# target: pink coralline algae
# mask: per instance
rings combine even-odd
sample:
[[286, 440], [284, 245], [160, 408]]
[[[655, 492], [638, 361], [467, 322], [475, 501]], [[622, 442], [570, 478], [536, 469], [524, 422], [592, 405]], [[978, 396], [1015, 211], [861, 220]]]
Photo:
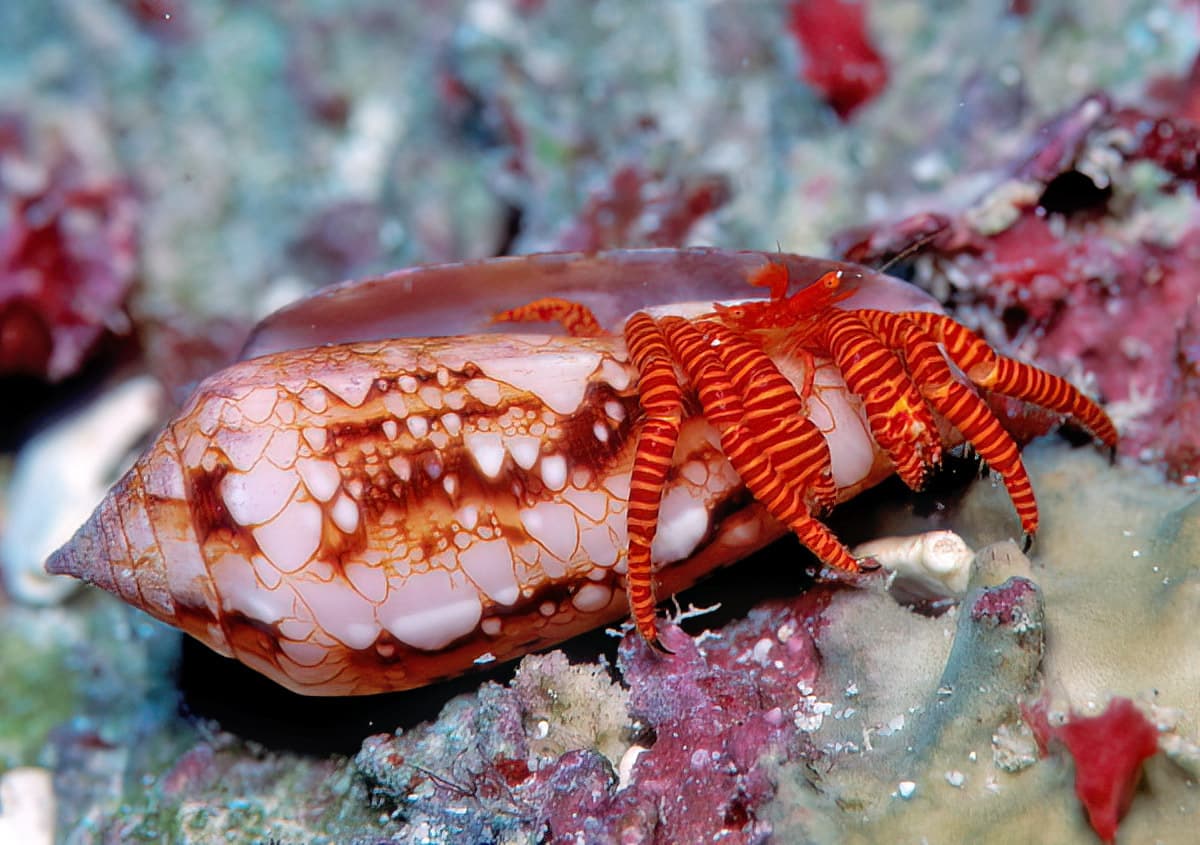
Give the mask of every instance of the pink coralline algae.
[[818, 92], [843, 121], [849, 119], [855, 111], [873, 99], [886, 87], [888, 80], [888, 65], [873, 43], [867, 30], [865, 3], [842, 0], [797, 0], [789, 5], [789, 28], [803, 52], [802, 78]]
[[1025, 716], [1044, 752], [1055, 741], [1062, 742], [1075, 762], [1075, 792], [1086, 810], [1090, 824], [1104, 842], [1113, 842], [1121, 819], [1129, 809], [1142, 772], [1143, 762], [1158, 752], [1158, 733], [1155, 727], [1128, 698], [1114, 698], [1100, 715], [1088, 718], [1073, 713], [1064, 725], [1052, 725], [1047, 717], [1045, 699], [1025, 709]]
[[1033, 582], [1023, 578], [1015, 578], [998, 587], [983, 591], [971, 606], [971, 618], [975, 621], [989, 619], [998, 624], [1007, 625], [1015, 625], [1030, 617], [1026, 605], [1031, 595], [1038, 591]]
[[1130, 108], [1118, 109], [1105, 97], [1093, 95], [1043, 127], [1033, 149], [1009, 169], [1010, 175], [964, 213], [932, 211], [842, 238], [841, 251], [852, 260], [873, 264], [918, 243], [918, 280], [932, 285], [997, 345], [1008, 345], [1073, 378], [1093, 378], [1093, 390], [1105, 400], [1122, 430], [1121, 452], [1164, 466], [1172, 479], [1192, 482], [1200, 473], [1200, 207], [1195, 195], [1200, 178], [1200, 126], [1183, 116], [1152, 114]]
[[[635, 633], [624, 637], [617, 660], [629, 693], [612, 686], [621, 720], [642, 726], [621, 760], [619, 778], [611, 761], [593, 748], [595, 740], [580, 734], [581, 746], [561, 752], [536, 751], [531, 723], [541, 720], [546, 701], [562, 700], [570, 671], [562, 654], [527, 659], [510, 689], [488, 683], [476, 699], [461, 697], [446, 707], [436, 727], [368, 739], [355, 762], [379, 801], [402, 805], [411, 824], [424, 824], [448, 841], [477, 841], [516, 827], [549, 843], [598, 842], [700, 842], [759, 843], [768, 841], [773, 827], [761, 813], [776, 791], [774, 764], [805, 759], [815, 751], [797, 735], [795, 722], [819, 673], [819, 658], [808, 628], [810, 603], [771, 602], [718, 634], [693, 638], [667, 623], [660, 634], [671, 655], [654, 653]], [[455, 763], [450, 771], [437, 761], [453, 746]], [[552, 737], [573, 732], [558, 725], [544, 729]], [[590, 705], [574, 703], [575, 712]]]
[[54, 131], [38, 131], [20, 117], [0, 114], [0, 374], [22, 373], [58, 381], [76, 372], [105, 331], [126, 329], [127, 319], [121, 308], [134, 282], [136, 238], [136, 205], [130, 188], [90, 165], [88, 156], [72, 148], [73, 132], [66, 126]]

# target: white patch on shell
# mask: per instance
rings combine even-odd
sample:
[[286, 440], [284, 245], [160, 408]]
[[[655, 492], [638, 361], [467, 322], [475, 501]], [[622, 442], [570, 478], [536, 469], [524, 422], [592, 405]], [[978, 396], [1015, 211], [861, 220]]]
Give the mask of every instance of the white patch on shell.
[[402, 394], [392, 391], [382, 394], [382, 401], [385, 408], [394, 418], [402, 419], [408, 416], [408, 409], [407, 404]]
[[540, 473], [543, 481], [549, 489], [556, 492], [561, 490], [566, 486], [567, 474], [567, 467], [565, 458], [561, 455], [544, 455], [540, 463]]
[[304, 567], [316, 551], [320, 542], [323, 517], [320, 507], [311, 501], [298, 501], [293, 499], [279, 514], [269, 521], [253, 529], [252, 533], [261, 550], [277, 568], [287, 573], [295, 572]]
[[612, 527], [606, 521], [596, 524], [586, 524], [580, 532], [580, 544], [591, 563], [598, 567], [610, 568], [618, 561], [624, 543], [619, 541]]
[[468, 531], [473, 531], [478, 524], [479, 516], [478, 506], [471, 504], [467, 504], [457, 510], [454, 515], [455, 519], [458, 521], [462, 528]]
[[661, 503], [658, 529], [651, 548], [652, 560], [657, 563], [666, 563], [684, 559], [694, 552], [697, 546], [709, 530], [709, 513], [704, 501], [694, 497], [688, 489], [676, 486], [668, 490]]
[[374, 605], [344, 581], [335, 578], [326, 582], [316, 581], [305, 578], [292, 578], [291, 583], [311, 610], [317, 624], [329, 634], [352, 649], [365, 649], [372, 645], [381, 632], [374, 614]]
[[475, 378], [466, 382], [464, 386], [469, 393], [474, 396], [481, 402], [491, 407], [497, 406], [501, 399], [500, 386], [497, 382], [486, 379]]
[[417, 439], [422, 439], [428, 434], [429, 428], [428, 420], [424, 417], [420, 416], [412, 416], [407, 418], [406, 423], [410, 434]]
[[359, 522], [359, 509], [357, 503], [344, 493], [337, 497], [330, 512], [331, 518], [336, 526], [345, 534], [352, 534], [357, 530]]
[[388, 584], [386, 573], [381, 566], [359, 561], [352, 561], [345, 564], [343, 570], [347, 579], [354, 588], [367, 599], [373, 602], [380, 602], [387, 596]]
[[305, 440], [314, 451], [320, 452], [324, 450], [327, 444], [328, 436], [326, 429], [312, 426], [304, 427], [302, 434]]
[[400, 481], [405, 482], [411, 480], [412, 470], [411, 463], [407, 457], [401, 456], [396, 456], [388, 460], [388, 466]]
[[594, 522], [600, 522], [607, 516], [609, 500], [608, 496], [601, 492], [578, 489], [574, 489], [564, 492], [562, 498], [590, 520]]
[[296, 462], [296, 469], [311, 495], [319, 501], [326, 502], [332, 499], [339, 489], [341, 481], [340, 470], [332, 461], [315, 459], [301, 459]]
[[576, 609], [584, 613], [599, 611], [608, 605], [612, 596], [612, 591], [610, 587], [600, 584], [590, 583], [582, 586], [574, 595], [571, 600]]
[[849, 398], [849, 392], [836, 368], [829, 365], [820, 365], [814, 378], [814, 395], [809, 403], [809, 418], [825, 435], [829, 446], [833, 480], [838, 488], [853, 486], [867, 476], [874, 462], [876, 448], [859, 404]]
[[215, 590], [220, 597], [222, 608], [226, 613], [241, 613], [251, 619], [267, 624], [274, 624], [295, 615], [296, 596], [291, 587], [285, 584], [275, 589], [266, 589], [260, 581], [251, 562], [239, 554], [225, 553], [211, 564], [209, 569]]
[[383, 627], [399, 640], [415, 648], [431, 651], [440, 649], [475, 630], [481, 617], [482, 607], [478, 591], [465, 578], [442, 569], [433, 570], [409, 575], [393, 585], [387, 598], [377, 609], [377, 616]]
[[244, 429], [222, 426], [217, 431], [213, 439], [235, 468], [241, 471], [248, 471], [260, 460], [273, 432], [273, 428], [258, 426]]
[[505, 455], [503, 440], [499, 434], [490, 432], [480, 432], [465, 435], [463, 441], [474, 462], [484, 476], [490, 479], [496, 479], [499, 475], [504, 463]]
[[376, 375], [365, 361], [356, 361], [352, 364], [347, 363], [335, 370], [331, 370], [322, 374], [321, 383], [328, 391], [336, 395], [349, 407], [360, 407], [373, 386]]
[[259, 461], [247, 472], [231, 471], [224, 476], [219, 485], [222, 499], [231, 517], [241, 526], [257, 525], [265, 522], [280, 512], [291, 497], [300, 481], [293, 471], [279, 469], [268, 461]]
[[607, 382], [617, 391], [623, 391], [629, 387], [632, 379], [632, 368], [625, 366], [610, 358], [605, 357], [602, 362], [600, 370], [601, 376]]
[[313, 386], [307, 388], [300, 393], [299, 398], [304, 407], [313, 413], [318, 414], [324, 413], [328, 407], [328, 398], [326, 392], [320, 386]]
[[273, 387], [259, 387], [251, 390], [237, 402], [239, 407], [246, 419], [258, 424], [265, 422], [272, 414], [278, 397], [277, 390]]
[[531, 538], [543, 546], [549, 553], [560, 561], [570, 561], [577, 550], [579, 539], [578, 526], [574, 509], [570, 505], [547, 502], [543, 502], [531, 508], [521, 510], [519, 515], [523, 526]]
[[418, 389], [417, 394], [421, 401], [431, 410], [440, 410], [443, 406], [443, 392], [442, 388], [434, 385], [425, 385]]
[[514, 571], [512, 553], [506, 540], [499, 539], [490, 541], [475, 541], [459, 553], [458, 557], [461, 567], [476, 585], [493, 600], [504, 605], [511, 605], [516, 602], [520, 594]]
[[288, 469], [294, 465], [300, 448], [300, 436], [295, 428], [287, 427], [276, 429], [270, 440], [264, 453], [267, 460], [281, 468]]
[[600, 363], [602, 357], [598, 352], [580, 351], [566, 353], [547, 350], [536, 355], [503, 357], [484, 359], [475, 362], [488, 377], [508, 384], [538, 397], [550, 408], [560, 415], [575, 413], [582, 404], [590, 376]]
[[522, 435], [515, 435], [504, 439], [504, 445], [518, 466], [525, 470], [531, 469], [537, 461], [540, 451], [540, 441], [537, 437]]

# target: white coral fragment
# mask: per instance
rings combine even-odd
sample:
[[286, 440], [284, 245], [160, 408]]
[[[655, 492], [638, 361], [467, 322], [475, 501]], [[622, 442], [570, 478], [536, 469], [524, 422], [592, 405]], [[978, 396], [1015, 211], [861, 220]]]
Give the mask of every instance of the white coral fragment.
[[965, 593], [975, 553], [960, 536], [950, 530], [938, 530], [915, 535], [882, 538], [859, 545], [851, 551], [856, 558], [873, 558], [893, 575], [891, 586], [892, 593], [901, 601], [958, 597]]

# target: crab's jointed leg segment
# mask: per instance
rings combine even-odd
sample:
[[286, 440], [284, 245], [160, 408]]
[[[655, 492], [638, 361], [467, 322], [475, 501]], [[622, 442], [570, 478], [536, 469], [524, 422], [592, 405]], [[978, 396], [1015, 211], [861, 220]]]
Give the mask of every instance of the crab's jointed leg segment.
[[829, 530], [811, 515], [804, 501], [803, 490], [789, 478], [782, 476], [773, 465], [774, 458], [782, 456], [775, 441], [758, 438], [743, 425], [746, 411], [742, 398], [725, 373], [725, 367], [711, 345], [691, 322], [677, 317], [665, 317], [659, 323], [676, 359], [680, 361], [699, 397], [707, 419], [718, 431], [724, 453], [750, 491], [774, 517], [791, 528], [802, 542], [825, 564], [852, 573], [859, 573], [863, 569], [845, 547]]
[[1033, 366], [999, 354], [973, 332], [945, 315], [927, 312], [903, 312], [903, 316], [920, 326], [943, 344], [949, 356], [972, 382], [986, 389], [1030, 403], [1072, 417], [1107, 446], [1115, 448], [1118, 438], [1115, 426], [1099, 406], [1064, 379]]
[[631, 475], [627, 517], [628, 547], [627, 592], [636, 625], [647, 642], [656, 644], [655, 601], [651, 560], [651, 545], [656, 534], [662, 496], [673, 457], [682, 418], [682, 393], [665, 339], [651, 317], [643, 312], [637, 312], [626, 322], [625, 331], [627, 349], [638, 374], [639, 396], [646, 418], [638, 439]]
[[492, 318], [494, 323], [507, 322], [558, 322], [572, 337], [596, 337], [605, 333], [591, 310], [582, 304], [561, 298], [547, 297], [532, 301], [522, 306], [500, 312]]
[[1031, 482], [1019, 456], [1017, 444], [1003, 428], [986, 403], [973, 391], [956, 379], [932, 336], [903, 315], [892, 312], [865, 310], [856, 312], [879, 336], [884, 343], [900, 351], [917, 387], [938, 413], [958, 429], [990, 467], [1001, 475], [1026, 535], [1032, 537], [1038, 528], [1038, 510]]
[[878, 443], [891, 458], [902, 480], [913, 489], [920, 489], [924, 484], [928, 469], [939, 464], [941, 459], [941, 440], [931, 412], [895, 353], [881, 342], [861, 319], [852, 312], [829, 309], [822, 313], [818, 326], [820, 343], [834, 358], [850, 391], [862, 397], [871, 429]]
[[[662, 497], [673, 458], [683, 414], [683, 397], [669, 349], [661, 332], [648, 314], [639, 311], [629, 318], [624, 328], [627, 351], [638, 375], [639, 396], [645, 418], [636, 446], [627, 505], [627, 533], [628, 539], [626, 589], [635, 625], [645, 640], [658, 647], [651, 549], [657, 530]], [[493, 318], [495, 322], [559, 322], [571, 336], [597, 336], [603, 331], [593, 312], [583, 304], [549, 296], [500, 313]]]
[[697, 326], [710, 341], [711, 345], [722, 362], [735, 388], [742, 395], [746, 413], [746, 422], [765, 443], [769, 443], [775, 470], [807, 493], [808, 503], [813, 511], [827, 511], [836, 504], [836, 487], [832, 476], [829, 446], [820, 429], [809, 419], [803, 401], [811, 395], [815, 367], [810, 355], [805, 368], [805, 382], [799, 393], [762, 350], [727, 327], [713, 321], [704, 321]]

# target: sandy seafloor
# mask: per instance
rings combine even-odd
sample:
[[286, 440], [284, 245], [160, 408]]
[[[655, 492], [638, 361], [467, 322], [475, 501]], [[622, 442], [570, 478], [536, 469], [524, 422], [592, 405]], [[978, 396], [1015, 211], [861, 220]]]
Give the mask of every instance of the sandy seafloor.
[[[783, 3], [520, 0], [241, 3], [108, 0], [0, 3], [0, 116], [35, 139], [19, 167], [5, 158], [9, 186], [69, 156], [88, 182], [128, 189], [136, 244], [110, 260], [133, 287], [97, 362], [52, 390], [29, 378], [5, 377], [0, 514], [6, 585], [0, 596], [0, 842], [668, 842], [1098, 842], [1073, 792], [1073, 760], [1059, 748], [1040, 758], [1018, 707], [1043, 692], [1053, 715], [1100, 712], [1114, 695], [1132, 699], [1160, 733], [1116, 841], [1192, 842], [1200, 803], [1200, 514], [1194, 474], [1169, 472], [1154, 449], [1115, 462], [1051, 436], [1026, 450], [1044, 522], [1028, 561], [1005, 542], [1017, 529], [1002, 488], [963, 469], [917, 498], [890, 484], [835, 514], [832, 524], [849, 541], [949, 527], [983, 550], [969, 589], [994, 588], [1012, 574], [1038, 585], [1024, 624], [984, 624], [961, 610], [918, 616], [880, 590], [837, 591], [823, 608], [815, 654], [797, 647], [796, 627], [811, 615], [797, 546], [785, 543], [682, 599], [684, 606], [723, 603], [722, 613], [687, 620], [671, 668], [653, 667], [636, 642], [596, 634], [549, 656], [435, 689], [361, 701], [301, 700], [213, 656], [109, 596], [40, 579], [36, 562], [85, 516], [126, 455], [189, 384], [231, 354], [256, 318], [318, 285], [419, 263], [561, 248], [699, 244], [831, 255], [838, 233], [924, 211], [959, 212], [1002, 182], [1044, 123], [1095, 91], [1137, 106], [1155, 80], [1186, 78], [1200, 43], [1199, 11], [1193, 2], [868, 2], [870, 36], [890, 69], [883, 91], [843, 121], [801, 77], [802, 56]], [[1124, 223], [1175, 234], [1199, 222], [1193, 184]], [[1128, 392], [1114, 414], [1123, 428], [1156, 426], [1143, 414], [1153, 382]], [[771, 656], [782, 652], [804, 677], [782, 678]], [[916, 274], [938, 290], [929, 265]]]

